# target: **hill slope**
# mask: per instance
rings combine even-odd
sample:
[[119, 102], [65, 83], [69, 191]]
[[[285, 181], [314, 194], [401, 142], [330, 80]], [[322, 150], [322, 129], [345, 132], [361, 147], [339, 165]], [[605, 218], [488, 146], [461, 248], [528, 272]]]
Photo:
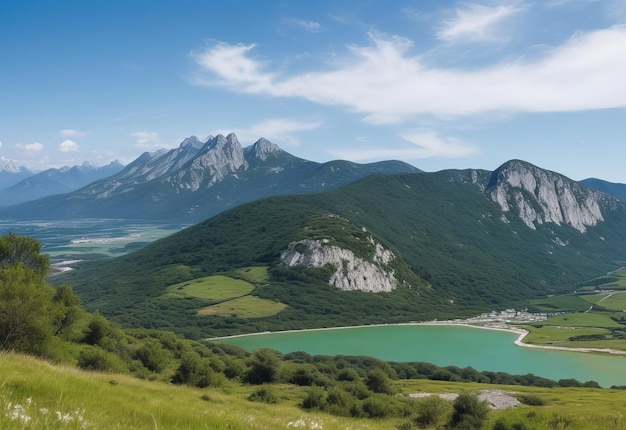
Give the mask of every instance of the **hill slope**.
[[[71, 283], [89, 309], [98, 309], [125, 324], [173, 329], [194, 337], [255, 331], [446, 318], [513, 306], [524, 306], [528, 298], [575, 290], [576, 284], [620, 266], [626, 258], [626, 206], [614, 198], [587, 188], [557, 174], [514, 159], [494, 172], [474, 170], [369, 177], [339, 189], [317, 194], [268, 198], [237, 207], [114, 261], [85, 264], [78, 271], [52, 280]], [[274, 316], [253, 319], [230, 315], [197, 315], [198, 310], [212, 303], [195, 297], [177, 301], [166, 294], [168, 286], [215, 273], [238, 274], [234, 270], [254, 266], [269, 267], [269, 280], [256, 283], [252, 296], [284, 303], [288, 307]], [[342, 291], [332, 279], [342, 273], [353, 280], [359, 261], [377, 264], [380, 274], [393, 274], [397, 282], [391, 292]], [[285, 257], [290, 249], [305, 254], [313, 252], [298, 241], [315, 240], [322, 246], [352, 252], [343, 263], [289, 266]], [[377, 260], [375, 248], [394, 255], [385, 263]], [[313, 254], [299, 261], [321, 261], [321, 254]]]
[[622, 201], [626, 202], [626, 184], [608, 182], [600, 179], [593, 178], [590, 178], [580, 181], [580, 183], [586, 186], [613, 196], [618, 199]]

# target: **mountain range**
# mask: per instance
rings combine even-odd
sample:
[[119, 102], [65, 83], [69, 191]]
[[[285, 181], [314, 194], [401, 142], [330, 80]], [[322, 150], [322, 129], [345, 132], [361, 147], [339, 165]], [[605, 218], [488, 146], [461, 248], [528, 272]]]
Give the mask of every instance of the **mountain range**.
[[[165, 328], [196, 338], [244, 332], [394, 322], [457, 317], [493, 309], [527, 306], [529, 298], [574, 291], [592, 278], [621, 267], [626, 260], [626, 203], [558, 174], [519, 160], [511, 160], [495, 170], [446, 170], [433, 173], [373, 174], [341, 187], [318, 193], [285, 195], [259, 199], [222, 212], [202, 222], [115, 260], [84, 263], [71, 273], [57, 277], [54, 282], [70, 283], [89, 309], [96, 309], [126, 325]], [[172, 286], [219, 273], [237, 277], [258, 267], [268, 271], [268, 278], [256, 283], [250, 296], [286, 306], [275, 315], [253, 318], [237, 315], [199, 315], [197, 311], [213, 302], [193, 296], [183, 299], [171, 293]], [[216, 172], [234, 170], [223, 163], [206, 174], [193, 162], [185, 161], [185, 176], [180, 169], [160, 176], [159, 184], [202, 188], [227, 181]], [[268, 165], [259, 154], [272, 154], [294, 160], [263, 141], [244, 152], [245, 157], [229, 157], [252, 170], [256, 161], [266, 176]], [[240, 185], [246, 176], [240, 173], [228, 183]], [[228, 146], [228, 139], [222, 138], [221, 145]]]
[[80, 189], [66, 194], [51, 196], [1, 209], [0, 216], [18, 219], [42, 219], [119, 218], [197, 222], [242, 203], [271, 195], [309, 193], [338, 187], [375, 173], [395, 174], [421, 172], [416, 168], [400, 161], [389, 161], [367, 164], [359, 164], [341, 160], [319, 163], [300, 159], [284, 151], [274, 144], [262, 138], [249, 147], [243, 148], [234, 134], [209, 137], [204, 143], [194, 136], [185, 139], [178, 148], [143, 154], [116, 174], [93, 182]]
[[7, 159], [3, 157], [0, 157], [0, 189], [6, 188], [15, 184], [21, 180], [33, 175], [33, 172], [22, 166], [17, 167], [12, 160]]
[[[15, 184], [0, 191], [0, 206], [7, 206], [37, 199], [52, 195], [67, 193], [78, 189], [95, 181], [112, 175], [118, 172], [124, 167], [119, 161], [116, 160], [104, 166], [97, 166], [86, 161], [82, 165], [66, 166], [59, 168], [52, 168], [35, 174], [31, 174]], [[17, 169], [17, 172], [25, 171], [25, 168]]]

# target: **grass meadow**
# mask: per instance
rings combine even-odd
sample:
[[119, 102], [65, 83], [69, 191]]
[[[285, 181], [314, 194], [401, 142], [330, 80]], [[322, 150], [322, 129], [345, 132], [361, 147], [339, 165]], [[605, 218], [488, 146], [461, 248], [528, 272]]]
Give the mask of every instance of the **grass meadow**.
[[253, 318], [270, 316], [278, 313], [287, 307], [285, 304], [253, 296], [245, 296], [235, 299], [226, 301], [212, 306], [206, 307], [198, 311], [198, 315], [208, 315], [235, 316], [239, 318]]
[[214, 275], [206, 277], [199, 278], [179, 283], [172, 285], [167, 288], [167, 295], [170, 297], [179, 298], [192, 297], [210, 300], [215, 302], [219, 302], [243, 296], [250, 293], [254, 290], [254, 286], [248, 282], [240, 279], [237, 279], [222, 275]]
[[[229, 382], [218, 388], [200, 389], [160, 382], [144, 380], [125, 375], [81, 371], [71, 367], [53, 365], [29, 356], [10, 353], [0, 354], [0, 428], [9, 430], [18, 429], [245, 429], [350, 429], [439, 428], [433, 426], [420, 427], [402, 417], [371, 419], [349, 418], [300, 409], [308, 388], [285, 384], [266, 386], [277, 396], [277, 404], [268, 404], [246, 400], [259, 387]], [[517, 407], [490, 411], [483, 428], [521, 428], [585, 430], [603, 429], [609, 430], [626, 428], [626, 420], [620, 411], [626, 400], [626, 391], [618, 390], [582, 388], [544, 388], [421, 380], [392, 381], [399, 396], [415, 393], [457, 393], [481, 390], [500, 390], [517, 397], [531, 399], [534, 405], [523, 404]], [[417, 398], [412, 404], [418, 411], [429, 401]], [[445, 423], [452, 408], [448, 405], [439, 421]]]

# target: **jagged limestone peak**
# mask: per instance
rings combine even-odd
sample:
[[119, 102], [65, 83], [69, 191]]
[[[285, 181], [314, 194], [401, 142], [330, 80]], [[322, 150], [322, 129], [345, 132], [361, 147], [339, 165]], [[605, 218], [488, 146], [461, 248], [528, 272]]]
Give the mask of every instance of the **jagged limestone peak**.
[[204, 145], [204, 143], [199, 140], [195, 135], [191, 135], [193, 136], [188, 137], [183, 140], [179, 146], [180, 150], [187, 147], [191, 147], [197, 149], [201, 149]]
[[261, 138], [255, 142], [250, 149], [250, 152], [257, 158], [264, 161], [271, 156], [275, 156], [281, 152], [281, 148], [277, 145], [264, 138]]
[[588, 227], [604, 220], [600, 206], [600, 197], [598, 193], [577, 183], [557, 173], [541, 169], [529, 163], [518, 160], [512, 160], [493, 172], [489, 184], [488, 192], [494, 202], [498, 203], [503, 212], [516, 212], [528, 227], [535, 229], [538, 224], [553, 223], [558, 225], [565, 224], [570, 226], [584, 233]]

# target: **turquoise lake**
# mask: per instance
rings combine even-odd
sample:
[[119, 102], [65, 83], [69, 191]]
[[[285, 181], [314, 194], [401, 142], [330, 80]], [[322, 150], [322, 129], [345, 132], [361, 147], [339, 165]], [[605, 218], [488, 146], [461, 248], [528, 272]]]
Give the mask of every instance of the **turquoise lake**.
[[221, 339], [218, 341], [238, 346], [250, 351], [263, 347], [268, 347], [284, 353], [303, 351], [313, 355], [365, 355], [388, 361], [407, 362], [417, 361], [428, 362], [441, 366], [473, 367], [478, 370], [500, 371], [521, 375], [530, 373], [555, 380], [573, 378], [582, 382], [594, 380], [604, 387], [615, 385], [626, 385], [626, 358], [615, 356], [524, 347], [513, 344], [519, 335], [512, 332], [492, 330], [461, 326], [427, 325], [387, 325], [323, 330], [259, 334]]

